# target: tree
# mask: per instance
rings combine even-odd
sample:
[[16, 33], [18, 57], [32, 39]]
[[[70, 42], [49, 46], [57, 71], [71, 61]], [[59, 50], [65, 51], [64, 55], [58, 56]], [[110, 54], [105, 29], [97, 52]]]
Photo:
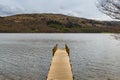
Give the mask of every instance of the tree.
[[119, 19], [120, 21], [120, 0], [98, 0], [98, 2], [97, 6], [100, 11], [115, 19]]

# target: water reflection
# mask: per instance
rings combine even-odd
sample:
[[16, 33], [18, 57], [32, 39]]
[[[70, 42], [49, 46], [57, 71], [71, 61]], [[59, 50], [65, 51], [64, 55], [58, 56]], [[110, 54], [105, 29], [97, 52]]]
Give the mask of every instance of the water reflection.
[[115, 36], [113, 37], [117, 40], [120, 40], [120, 34], [115, 34], [111, 36]]
[[115, 35], [113, 34], [0, 34], [0, 80], [5, 80], [6, 78], [9, 80], [45, 80], [46, 78], [52, 57], [52, 50], [53, 46], [57, 43], [61, 47], [63, 47], [65, 43], [66, 44], [70, 47], [70, 55], [73, 71], [74, 76], [75, 80], [120, 80], [120, 46], [117, 44], [120, 44], [120, 41], [115, 40], [111, 35]]

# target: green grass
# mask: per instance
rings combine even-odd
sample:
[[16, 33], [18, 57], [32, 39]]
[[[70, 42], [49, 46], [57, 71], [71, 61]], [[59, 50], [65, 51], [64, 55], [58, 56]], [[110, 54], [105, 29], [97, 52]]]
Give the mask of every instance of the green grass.
[[68, 32], [70, 30], [63, 25], [57, 24], [49, 24], [49, 27], [51, 27], [61, 30], [63, 32]]

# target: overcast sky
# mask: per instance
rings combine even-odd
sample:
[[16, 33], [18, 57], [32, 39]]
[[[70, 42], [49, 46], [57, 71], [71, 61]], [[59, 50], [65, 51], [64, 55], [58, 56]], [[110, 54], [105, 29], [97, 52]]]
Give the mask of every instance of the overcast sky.
[[54, 13], [58, 14], [57, 13], [73, 16], [82, 17], [91, 19], [102, 20], [112, 20], [111, 18], [100, 12], [98, 10], [96, 7], [96, 4], [97, 0], [0, 0], [0, 16], [11, 15], [17, 14], [28, 13]]

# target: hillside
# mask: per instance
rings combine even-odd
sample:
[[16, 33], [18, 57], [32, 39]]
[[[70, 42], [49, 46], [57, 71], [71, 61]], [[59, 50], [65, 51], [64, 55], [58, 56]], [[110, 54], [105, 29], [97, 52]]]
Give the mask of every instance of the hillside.
[[120, 22], [112, 21], [97, 21], [88, 19], [73, 17], [60, 14], [20, 14], [22, 15], [17, 15], [4, 17], [0, 17], [0, 32], [3, 33], [64, 33], [62, 32], [67, 33], [101, 33], [105, 32], [116, 33], [120, 33]]

